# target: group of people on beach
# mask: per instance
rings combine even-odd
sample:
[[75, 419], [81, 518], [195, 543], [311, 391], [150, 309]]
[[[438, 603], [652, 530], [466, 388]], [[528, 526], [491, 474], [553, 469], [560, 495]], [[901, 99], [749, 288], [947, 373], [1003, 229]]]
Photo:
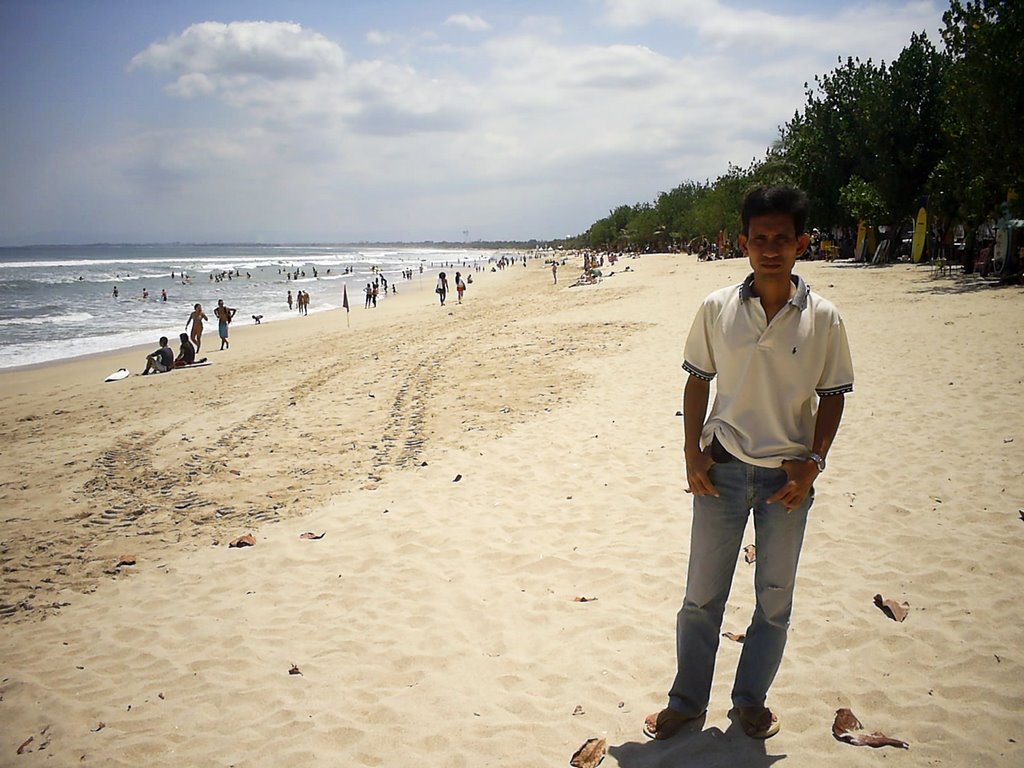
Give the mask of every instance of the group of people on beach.
[[[200, 303], [196, 303], [185, 324], [185, 331], [179, 335], [180, 342], [179, 355], [175, 358], [168, 345], [167, 336], [160, 337], [159, 348], [146, 357], [147, 363], [142, 375], [167, 372], [173, 369], [204, 362], [207, 358], [195, 359], [201, 348], [204, 325], [209, 319]], [[236, 308], [226, 306], [221, 298], [213, 311], [218, 323], [218, 332], [221, 342], [221, 350], [229, 348], [229, 327], [237, 311]]]
[[287, 302], [289, 310], [293, 309], [293, 305], [297, 307], [299, 315], [308, 315], [308, 307], [310, 302], [309, 293], [303, 290], [299, 290], [294, 298], [290, 289], [287, 293]]
[[[450, 289], [446, 273], [442, 270], [438, 275], [435, 291], [439, 298], [441, 306], [445, 306], [446, 300]], [[455, 273], [454, 282], [459, 304], [462, 300], [466, 287], [466, 282], [463, 278], [460, 271]], [[469, 276], [469, 282], [472, 282], [472, 276]]]

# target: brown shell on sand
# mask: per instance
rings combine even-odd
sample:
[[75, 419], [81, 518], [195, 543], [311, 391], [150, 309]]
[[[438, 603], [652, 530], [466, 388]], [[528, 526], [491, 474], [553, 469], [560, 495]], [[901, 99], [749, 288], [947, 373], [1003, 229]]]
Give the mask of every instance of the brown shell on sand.
[[755, 562], [756, 558], [756, 546], [752, 544], [746, 545], [743, 549], [744, 555], [744, 559], [747, 564], [751, 564]]
[[586, 741], [574, 754], [570, 760], [570, 765], [574, 768], [596, 768], [603, 760], [606, 753], [607, 745], [606, 739], [602, 738], [591, 738]]
[[909, 749], [909, 743], [889, 737], [879, 732], [866, 733], [857, 717], [847, 708], [841, 708], [836, 711], [836, 715], [832, 729], [833, 735], [835, 739], [857, 746], [869, 746], [875, 748], [886, 746], [891, 746], [904, 749]]
[[305, 532], [299, 535], [301, 539], [310, 540], [317, 540], [321, 539], [325, 536], [326, 532], [324, 532], [317, 534], [313, 532]]
[[891, 599], [884, 599], [880, 594], [876, 594], [873, 599], [875, 605], [894, 621], [903, 622], [907, 617], [909, 610], [909, 605], [907, 602], [899, 603]]
[[735, 633], [727, 631], [727, 632], [722, 633], [722, 637], [738, 643], [743, 643], [745, 640], [745, 633]]
[[229, 542], [229, 548], [239, 548], [252, 546], [256, 546], [256, 539], [250, 534], [246, 534]]

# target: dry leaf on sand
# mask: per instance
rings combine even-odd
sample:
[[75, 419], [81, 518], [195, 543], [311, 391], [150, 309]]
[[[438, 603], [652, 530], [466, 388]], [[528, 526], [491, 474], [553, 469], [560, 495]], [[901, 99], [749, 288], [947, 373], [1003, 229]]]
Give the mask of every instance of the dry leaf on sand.
[[256, 539], [250, 534], [246, 534], [229, 542], [229, 548], [238, 548], [254, 546], [256, 545]]
[[756, 549], [755, 545], [751, 544], [747, 545], [743, 548], [744, 555], [744, 559], [746, 563], [751, 564], [755, 562], [756, 558]]
[[317, 540], [321, 539], [325, 536], [325, 532], [318, 534], [311, 532], [305, 532], [300, 535], [301, 539], [313, 540]]
[[832, 729], [834, 738], [856, 746], [868, 746], [876, 748], [886, 746], [891, 746], [909, 750], [909, 744], [903, 741], [889, 737], [879, 732], [866, 733], [857, 717], [847, 708], [841, 708], [836, 711], [836, 715]]
[[903, 622], [908, 614], [909, 605], [907, 602], [899, 603], [891, 599], [884, 599], [880, 594], [876, 594], [873, 599], [876, 606], [892, 619], [898, 622]]
[[137, 561], [135, 556], [131, 555], [122, 555], [118, 560], [114, 568], [118, 568], [126, 566], [135, 566]]
[[596, 768], [603, 760], [606, 753], [607, 743], [604, 738], [591, 738], [586, 741], [576, 752], [572, 757], [569, 764], [575, 768]]
[[585, 603], [586, 602], [591, 602], [599, 599], [596, 597], [577, 596], [574, 599], [575, 602]]
[[302, 675], [301, 671], [297, 665], [293, 664], [289, 670], [289, 675]]
[[725, 632], [721, 635], [728, 639], [738, 643], [743, 643], [745, 640], [745, 634], [741, 633], [737, 634], [732, 632]]

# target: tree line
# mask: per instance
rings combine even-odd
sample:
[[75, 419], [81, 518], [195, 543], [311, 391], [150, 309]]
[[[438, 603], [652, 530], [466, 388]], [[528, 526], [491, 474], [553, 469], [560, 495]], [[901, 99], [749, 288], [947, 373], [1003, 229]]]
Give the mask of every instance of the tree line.
[[583, 233], [560, 243], [565, 247], [637, 251], [686, 249], [694, 240], [718, 238], [719, 233], [736, 233], [741, 202], [747, 190], [761, 184], [791, 184], [801, 187], [811, 199], [811, 226], [830, 232], [855, 230], [861, 220], [894, 233], [918, 210], [918, 201], [926, 195], [933, 222], [942, 229], [962, 224], [969, 239], [981, 223], [1007, 215], [1016, 190], [1024, 195], [1024, 58], [1024, 3], [1019, 0], [953, 0], [943, 16], [942, 49], [936, 47], [924, 33], [914, 33], [898, 57], [889, 64], [849, 58], [805, 86], [806, 102], [783, 127], [763, 157], [744, 167], [731, 164], [715, 181], [686, 181], [652, 201], [618, 206]]

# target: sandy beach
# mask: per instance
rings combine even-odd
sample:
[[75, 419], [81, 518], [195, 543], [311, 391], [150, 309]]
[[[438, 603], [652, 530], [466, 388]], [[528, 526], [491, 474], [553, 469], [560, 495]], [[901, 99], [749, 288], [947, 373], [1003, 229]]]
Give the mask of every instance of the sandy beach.
[[[542, 261], [474, 277], [464, 303], [439, 307], [429, 279], [367, 311], [355, 295], [348, 328], [343, 311], [232, 329], [231, 349], [220, 353], [213, 325], [203, 339], [211, 367], [103, 383], [117, 367], [139, 370], [150, 347], [0, 374], [0, 558], [0, 765], [205, 766], [560, 766], [590, 737], [607, 738], [606, 767], [678, 766], [1021, 766], [1024, 762], [1024, 654], [1021, 650], [1024, 519], [1024, 289], [996, 288], [907, 265], [798, 264], [797, 272], [841, 308], [858, 377], [808, 524], [789, 645], [770, 698], [783, 730], [767, 743], [748, 740], [726, 716], [739, 645], [723, 639], [711, 707], [702, 732], [651, 743], [642, 734], [643, 717], [662, 706], [674, 671], [674, 624], [684, 587], [690, 512], [682, 461], [682, 346], [694, 312], [707, 292], [745, 277], [746, 261], [698, 263], [690, 256], [657, 255], [621, 260], [599, 285], [570, 287], [578, 265], [560, 268], [558, 286]], [[852, 746], [832, 738], [833, 716], [848, 706], [867, 728], [909, 742], [909, 750]], [[743, 633], [753, 606], [752, 567], [740, 561], [723, 630]], [[872, 603], [876, 593], [910, 606], [905, 622], [895, 622]], [[227, 546], [245, 533], [254, 536], [253, 547]]]

